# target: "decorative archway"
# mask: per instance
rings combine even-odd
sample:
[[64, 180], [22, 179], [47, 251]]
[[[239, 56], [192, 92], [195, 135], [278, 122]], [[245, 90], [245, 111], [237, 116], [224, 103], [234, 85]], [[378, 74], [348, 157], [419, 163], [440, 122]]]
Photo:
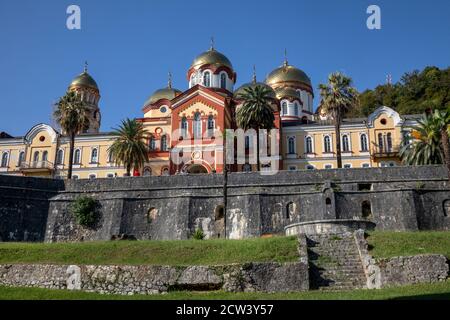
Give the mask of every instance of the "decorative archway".
[[186, 169], [187, 173], [192, 174], [207, 174], [208, 172], [207, 168], [201, 164], [190, 164], [192, 165], [188, 165]]

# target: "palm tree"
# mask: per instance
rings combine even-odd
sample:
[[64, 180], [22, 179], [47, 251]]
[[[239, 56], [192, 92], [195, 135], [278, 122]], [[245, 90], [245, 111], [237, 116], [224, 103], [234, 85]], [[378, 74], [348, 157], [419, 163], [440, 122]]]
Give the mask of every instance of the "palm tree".
[[417, 125], [411, 127], [411, 136], [408, 136], [402, 143], [399, 154], [404, 164], [411, 165], [424, 165], [443, 164], [443, 155], [441, 147], [441, 126], [438, 119], [432, 115], [425, 114], [421, 119], [417, 120]]
[[86, 105], [81, 99], [80, 95], [73, 91], [68, 91], [55, 105], [55, 109], [53, 113], [53, 117], [60, 126], [64, 133], [68, 135], [70, 139], [70, 152], [69, 156], [68, 179], [72, 179], [73, 160], [75, 136], [81, 132], [88, 129], [89, 125], [89, 120], [88, 116], [89, 110]]
[[131, 168], [142, 168], [147, 159], [147, 154], [148, 150], [144, 141], [146, 140], [147, 136], [142, 123], [127, 118], [126, 120], [123, 120], [121, 125], [117, 128], [113, 129], [114, 130], [111, 134], [117, 137], [113, 144], [109, 147], [108, 151], [112, 156], [117, 166], [118, 165], [125, 165], [127, 176], [131, 176]]
[[445, 111], [435, 110], [435, 113], [425, 114], [422, 119], [418, 120], [418, 125], [412, 127], [412, 137], [405, 140], [400, 151], [400, 155], [405, 164], [414, 165], [441, 164], [445, 163], [448, 170], [448, 177], [450, 181], [450, 145], [449, 141], [450, 129], [450, 111]]
[[344, 115], [358, 105], [359, 101], [359, 93], [352, 85], [352, 79], [339, 72], [336, 72], [329, 75], [327, 84], [320, 84], [319, 87], [321, 99], [319, 106], [323, 112], [330, 115], [334, 122], [336, 139], [336, 145], [337, 167], [342, 168], [341, 146], [340, 135], [340, 126]]
[[273, 128], [275, 119], [271, 105], [272, 98], [271, 95], [271, 91], [267, 88], [261, 85], [257, 85], [244, 88], [243, 92], [239, 94], [237, 98], [242, 100], [243, 102], [242, 106], [236, 111], [236, 121], [238, 126], [244, 130], [253, 129], [257, 132], [257, 167], [260, 171], [259, 132], [260, 128], [269, 130]]

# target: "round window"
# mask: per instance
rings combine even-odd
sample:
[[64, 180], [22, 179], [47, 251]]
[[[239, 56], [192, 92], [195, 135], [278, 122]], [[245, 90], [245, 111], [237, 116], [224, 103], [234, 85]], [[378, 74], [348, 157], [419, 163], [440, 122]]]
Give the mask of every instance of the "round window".
[[167, 110], [168, 109], [164, 106], [160, 108], [160, 112], [163, 113], [165, 113]]
[[45, 141], [45, 137], [44, 136], [40, 136], [39, 139], [41, 142]]
[[381, 119], [380, 122], [382, 125], [386, 125], [387, 122], [386, 119]]

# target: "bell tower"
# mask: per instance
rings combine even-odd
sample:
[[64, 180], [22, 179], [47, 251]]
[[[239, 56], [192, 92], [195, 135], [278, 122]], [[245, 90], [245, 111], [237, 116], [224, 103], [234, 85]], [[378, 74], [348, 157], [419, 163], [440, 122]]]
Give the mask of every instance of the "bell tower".
[[84, 71], [74, 79], [71, 83], [69, 87], [69, 91], [74, 91], [78, 93], [87, 106], [89, 110], [89, 128], [84, 132], [91, 133], [98, 133], [100, 128], [101, 122], [101, 114], [98, 105], [100, 98], [100, 94], [98, 86], [94, 79], [89, 75], [88, 70], [88, 65], [86, 61], [84, 68]]

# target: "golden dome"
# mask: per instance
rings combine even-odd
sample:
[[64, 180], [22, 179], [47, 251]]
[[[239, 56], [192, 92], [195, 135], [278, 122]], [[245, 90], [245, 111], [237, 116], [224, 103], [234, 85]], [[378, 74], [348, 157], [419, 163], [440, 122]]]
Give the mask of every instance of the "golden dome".
[[278, 99], [287, 98], [296, 98], [300, 100], [301, 100], [301, 98], [298, 92], [294, 89], [290, 87], [281, 87], [275, 89], [276, 96]]
[[71, 82], [70, 87], [79, 86], [83, 86], [92, 88], [98, 90], [98, 86], [95, 80], [88, 74], [86, 70], [84, 72], [79, 75]]
[[237, 98], [239, 97], [237, 96], [244, 93], [246, 88], [260, 86], [267, 88], [270, 92], [269, 95], [270, 97], [275, 99], [276, 97], [275, 92], [271, 87], [264, 83], [260, 82], [252, 82], [244, 84], [234, 91], [234, 97]]
[[225, 66], [231, 69], [233, 69], [232, 65], [230, 61], [226, 56], [212, 48], [207, 51], [202, 53], [195, 58], [191, 65], [191, 68], [199, 67], [203, 65], [210, 64], [218, 66]]
[[181, 93], [181, 92], [182, 91], [168, 87], [166, 88], [160, 89], [154, 92], [146, 101], [144, 105], [144, 107], [150, 104], [153, 104], [162, 99], [172, 100], [173, 99]]
[[268, 85], [273, 86], [285, 82], [298, 82], [307, 85], [311, 87], [311, 81], [305, 72], [293, 66], [289, 65], [285, 61], [284, 65], [272, 71], [268, 76], [265, 81]]

